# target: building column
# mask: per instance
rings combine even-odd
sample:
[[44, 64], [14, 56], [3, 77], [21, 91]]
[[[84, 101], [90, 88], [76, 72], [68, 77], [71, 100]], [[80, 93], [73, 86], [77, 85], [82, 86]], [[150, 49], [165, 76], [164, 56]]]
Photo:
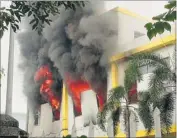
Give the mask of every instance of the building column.
[[112, 88], [114, 88], [118, 86], [118, 67], [116, 63], [111, 63], [111, 80]]
[[9, 53], [8, 62], [8, 66], [7, 81], [7, 85], [6, 100], [6, 108], [5, 112], [6, 114], [11, 116], [12, 114], [12, 99], [13, 93], [12, 95], [13, 91], [12, 93], [13, 89], [13, 75], [14, 59], [14, 33], [10, 25], [10, 31], [9, 46]]
[[[111, 89], [112, 89], [118, 86], [118, 67], [116, 63], [111, 63]], [[108, 137], [114, 137], [114, 129], [112, 117], [109, 117], [108, 122], [108, 128], [107, 129], [108, 133]]]
[[[111, 85], [112, 89], [119, 86], [118, 79], [118, 66], [116, 62], [112, 62], [114, 63], [111, 63]], [[121, 131], [120, 126], [120, 122], [117, 127], [117, 132], [120, 132], [115, 136], [118, 137], [126, 137], [126, 135]]]
[[68, 134], [68, 94], [67, 89], [65, 84], [63, 82], [62, 100], [62, 113], [61, 117], [62, 121], [62, 131], [61, 129], [62, 133], [62, 136], [67, 136]]

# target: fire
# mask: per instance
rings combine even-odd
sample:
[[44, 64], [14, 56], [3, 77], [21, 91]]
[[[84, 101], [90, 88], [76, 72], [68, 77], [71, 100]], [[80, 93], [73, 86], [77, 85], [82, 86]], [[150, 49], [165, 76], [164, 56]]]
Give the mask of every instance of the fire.
[[104, 94], [101, 92], [100, 91], [97, 95], [99, 105], [99, 109], [101, 112], [104, 106]]
[[59, 97], [55, 96], [53, 90], [51, 89], [54, 82], [52, 78], [52, 73], [49, 68], [48, 65], [43, 65], [45, 66], [41, 66], [36, 73], [34, 78], [36, 82], [37, 82], [41, 83], [40, 92], [40, 93], [43, 97], [45, 99], [49, 102], [51, 106], [54, 111], [54, 114], [55, 118], [59, 119], [60, 114], [59, 110], [60, 106], [60, 101]]
[[81, 114], [81, 93], [87, 90], [91, 89], [89, 85], [86, 81], [79, 79], [81, 80], [73, 80], [68, 73], [66, 76], [66, 83], [70, 90], [70, 93], [72, 96], [73, 101], [76, 108], [77, 113]]
[[[74, 104], [74, 105], [76, 108], [77, 113], [81, 114], [81, 93], [88, 90], [92, 89], [89, 83], [84, 80], [81, 79], [77, 80], [73, 80], [68, 73], [66, 76], [66, 83], [70, 90], [70, 93], [72, 97]], [[104, 99], [103, 101], [104, 94], [101, 92], [100, 91], [97, 95], [97, 97], [99, 105], [99, 110], [102, 110], [104, 103]]]

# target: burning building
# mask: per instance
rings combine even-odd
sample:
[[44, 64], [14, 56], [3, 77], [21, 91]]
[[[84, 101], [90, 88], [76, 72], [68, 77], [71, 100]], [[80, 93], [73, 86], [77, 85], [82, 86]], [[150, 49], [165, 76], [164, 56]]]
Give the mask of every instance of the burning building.
[[[96, 15], [93, 7], [86, 6], [84, 9], [79, 9], [76, 11], [61, 11], [60, 15], [53, 19], [51, 26], [46, 26], [41, 37], [34, 32], [27, 30], [23, 32], [19, 35], [19, 40], [21, 52], [24, 59], [21, 66], [23, 68], [25, 77], [24, 91], [28, 97], [30, 105], [28, 115], [28, 132], [33, 136], [65, 136], [69, 134], [76, 136], [86, 135], [92, 137], [107, 136], [107, 132], [103, 132], [97, 125], [97, 112], [102, 109], [106, 101], [109, 94], [108, 91], [119, 84], [123, 84], [124, 71], [126, 62], [126, 57], [133, 53], [130, 51], [138, 48], [139, 44], [144, 44], [149, 42], [145, 34], [144, 24], [148, 21], [147, 20], [122, 8], [116, 8], [101, 15]], [[134, 95], [134, 99], [131, 99], [133, 106], [136, 106], [137, 98], [137, 90], [140, 86], [139, 84], [135, 84], [132, 88], [129, 95]], [[141, 122], [138, 129], [144, 128]], [[125, 136], [122, 132], [118, 136]], [[118, 65], [119, 67], [119, 74], [118, 71]], [[113, 56], [118, 54], [118, 56]]]

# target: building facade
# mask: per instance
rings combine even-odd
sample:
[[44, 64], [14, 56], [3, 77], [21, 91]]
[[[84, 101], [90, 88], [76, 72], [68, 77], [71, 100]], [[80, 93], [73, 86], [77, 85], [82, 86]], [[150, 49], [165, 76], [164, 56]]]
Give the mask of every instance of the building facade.
[[[118, 7], [114, 9], [103, 14], [114, 14], [117, 18], [117, 24], [118, 36], [117, 40], [118, 40], [115, 44], [114, 50], [111, 51], [107, 82], [107, 95], [109, 94], [109, 90], [124, 83], [124, 72], [126, 68], [127, 62], [126, 57], [138, 53], [150, 51], [154, 53], [159, 54], [163, 57], [169, 59], [173, 57], [176, 41], [175, 29], [172, 25], [172, 32], [166, 32], [162, 35], [154, 38], [150, 41], [146, 35], [146, 30], [144, 27], [145, 24], [151, 20], [131, 12], [125, 9]], [[53, 121], [53, 116], [51, 106], [47, 103], [41, 105], [39, 113], [37, 123], [33, 115], [29, 108], [28, 117], [28, 122], [27, 126], [29, 134], [34, 137], [36, 136], [51, 137], [56, 137], [70, 134], [74, 136], [79, 136], [84, 135], [92, 137], [107, 137], [109, 132], [104, 132], [95, 124], [94, 120], [96, 120], [97, 114], [99, 107], [97, 103], [97, 99], [95, 94], [92, 90], [88, 90], [81, 95], [81, 99], [84, 98], [84, 102], [81, 102], [82, 115], [75, 117], [73, 109], [73, 103], [72, 99], [69, 95], [65, 84], [63, 84], [62, 102], [61, 113], [61, 119], [57, 121]], [[136, 90], [139, 91], [147, 89], [148, 85], [148, 79], [151, 72], [151, 68], [143, 67], [142, 69], [143, 73], [143, 81], [137, 83]], [[138, 121], [136, 129], [136, 137], [145, 137], [146, 133], [145, 129], [141, 121]], [[120, 122], [119, 133], [116, 135], [119, 137], [125, 137], [124, 127]], [[176, 126], [175, 111], [173, 120], [174, 122], [172, 126], [171, 133], [174, 135], [176, 132]], [[134, 101], [131, 105], [137, 107], [136, 96]], [[150, 135], [154, 135], [153, 131]], [[92, 122], [89, 125], [88, 121]], [[172, 64], [171, 60], [168, 61]], [[92, 116], [92, 118], [88, 117]]]

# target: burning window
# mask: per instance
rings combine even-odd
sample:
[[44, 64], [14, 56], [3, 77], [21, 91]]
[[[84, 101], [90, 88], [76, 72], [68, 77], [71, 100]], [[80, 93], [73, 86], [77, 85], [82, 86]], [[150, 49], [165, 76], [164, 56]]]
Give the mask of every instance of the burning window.
[[62, 91], [60, 86], [62, 85], [57, 83], [62, 83], [62, 81], [58, 81], [57, 78], [56, 80], [54, 75], [53, 77], [54, 67], [50, 67], [47, 63], [46, 65], [42, 65], [37, 71], [34, 78], [36, 82], [40, 84], [40, 93], [43, 99], [48, 102], [51, 106], [53, 111], [54, 119], [55, 120], [59, 120], [60, 118], [60, 113], [61, 97], [61, 91]]
[[71, 95], [73, 102], [74, 112], [75, 116], [77, 116], [82, 115], [81, 106], [81, 93], [86, 91], [91, 90], [95, 91], [96, 93], [98, 104], [99, 109], [101, 110], [103, 107], [107, 95], [105, 90], [108, 90], [105, 87], [107, 86], [107, 82], [106, 85], [102, 86], [103, 85], [98, 86], [97, 90], [93, 90], [92, 86], [91, 85], [91, 84], [83, 79], [79, 78], [81, 79], [73, 80], [69, 74], [67, 74], [66, 77], [66, 83], [69, 89], [69, 94]]

